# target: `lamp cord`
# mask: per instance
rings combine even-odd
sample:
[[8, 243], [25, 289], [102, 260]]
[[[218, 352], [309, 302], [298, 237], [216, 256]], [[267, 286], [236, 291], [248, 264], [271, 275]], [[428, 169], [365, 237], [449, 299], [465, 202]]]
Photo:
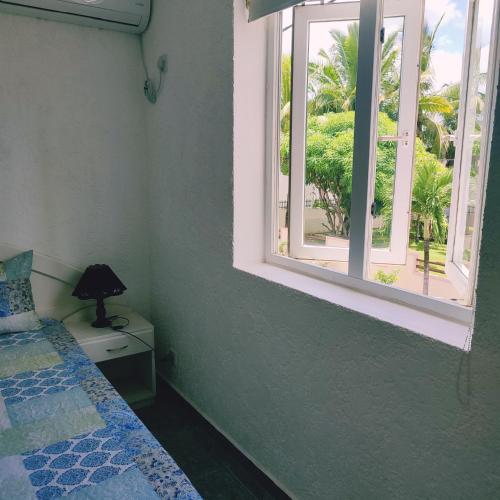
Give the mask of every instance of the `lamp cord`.
[[130, 325], [130, 320], [122, 316], [116, 315], [106, 318], [112, 322], [119, 319], [126, 321], [127, 323], [114, 326], [112, 324], [111, 328], [112, 330], [128, 335], [141, 342], [145, 345], [155, 354], [155, 349], [148, 343], [139, 337], [123, 329]]

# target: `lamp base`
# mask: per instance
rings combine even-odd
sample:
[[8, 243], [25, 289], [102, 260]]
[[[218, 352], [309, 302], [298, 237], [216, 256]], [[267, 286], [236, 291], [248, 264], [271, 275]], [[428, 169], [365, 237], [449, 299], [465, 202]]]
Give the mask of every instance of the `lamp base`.
[[104, 318], [105, 319], [96, 319], [92, 324], [93, 327], [96, 328], [106, 328], [111, 327], [112, 322], [108, 319]]
[[111, 320], [106, 318], [106, 312], [104, 304], [104, 298], [98, 296], [96, 307], [96, 313], [97, 319], [91, 324], [95, 328], [107, 328], [111, 326]]

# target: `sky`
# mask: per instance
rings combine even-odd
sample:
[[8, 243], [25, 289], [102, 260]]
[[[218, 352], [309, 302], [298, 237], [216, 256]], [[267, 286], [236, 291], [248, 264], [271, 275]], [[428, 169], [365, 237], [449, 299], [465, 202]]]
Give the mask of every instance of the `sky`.
[[435, 44], [435, 49], [432, 58], [435, 77], [435, 87], [439, 89], [446, 84], [457, 82], [461, 79], [462, 63], [465, 33], [467, 25], [467, 16], [468, 4], [467, 0], [428, 0], [426, 3], [425, 14], [425, 21], [432, 30], [436, 25], [444, 14], [437, 36]]
[[[426, 0], [425, 11], [425, 21], [431, 28], [435, 27], [444, 14], [437, 36], [433, 56], [433, 63], [435, 88], [439, 89], [448, 84], [460, 81], [461, 77], [464, 40], [467, 23], [468, 0]], [[481, 65], [481, 70], [485, 71], [487, 67], [489, 25], [491, 22], [494, 0], [480, 0], [479, 14], [480, 24], [483, 28]], [[310, 54], [317, 53], [321, 47], [327, 48], [331, 44], [328, 29], [325, 22], [323, 27], [319, 26], [311, 31], [310, 48]], [[284, 52], [291, 53], [291, 30], [287, 30], [284, 34], [283, 38]], [[291, 25], [292, 9], [287, 9], [283, 15], [283, 26]], [[336, 29], [345, 30], [348, 23], [337, 23]], [[386, 21], [387, 31], [391, 32], [391, 25]], [[390, 24], [394, 25], [394, 21]]]

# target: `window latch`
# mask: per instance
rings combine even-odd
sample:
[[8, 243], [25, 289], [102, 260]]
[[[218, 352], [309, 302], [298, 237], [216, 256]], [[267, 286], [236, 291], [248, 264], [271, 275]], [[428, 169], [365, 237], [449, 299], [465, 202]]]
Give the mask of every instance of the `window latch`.
[[386, 30], [385, 27], [382, 27], [380, 33], [380, 41], [383, 45], [385, 42], [385, 34]]
[[372, 217], [375, 217], [376, 215], [377, 206], [376, 201], [373, 201], [371, 205], [371, 209], [370, 209]]

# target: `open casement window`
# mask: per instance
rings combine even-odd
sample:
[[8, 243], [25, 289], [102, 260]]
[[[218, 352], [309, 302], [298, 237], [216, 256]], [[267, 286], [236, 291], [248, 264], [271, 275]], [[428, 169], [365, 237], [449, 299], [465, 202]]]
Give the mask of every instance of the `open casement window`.
[[463, 0], [452, 13], [440, 0], [307, 1], [276, 16], [272, 24], [276, 27], [271, 60], [273, 118], [270, 123], [272, 169], [269, 186], [269, 200], [273, 215], [269, 230], [268, 262], [319, 278], [470, 325], [472, 321], [475, 283], [483, 204], [491, 138], [492, 110], [499, 67], [498, 33], [500, 20], [499, 0]]
[[492, 2], [470, 0], [468, 25], [466, 41], [465, 63], [463, 68], [458, 128], [454, 138], [456, 145], [455, 168], [448, 240], [446, 271], [453, 284], [464, 296], [463, 302], [470, 304], [473, 298], [481, 219], [481, 212], [487, 164], [489, 160], [488, 147], [491, 140], [491, 116], [493, 105], [494, 86], [496, 74], [493, 70], [495, 61], [495, 42], [498, 26], [491, 21], [496, 11]]
[[[308, 109], [311, 105], [311, 86], [310, 75], [316, 69], [313, 61], [316, 55], [312, 51], [311, 38], [323, 37], [329, 33], [346, 31], [357, 34], [360, 16], [360, 2], [351, 2], [296, 7], [294, 17], [293, 82], [291, 164], [290, 254], [291, 258], [327, 260], [349, 262], [350, 235], [360, 231], [364, 231], [364, 227], [354, 227], [347, 218], [343, 209], [346, 204], [357, 203], [355, 199], [343, 198], [325, 185], [325, 189], [316, 189], [316, 207], [329, 206], [326, 216], [333, 236], [326, 237], [325, 245], [319, 246], [307, 237], [306, 227], [308, 211], [313, 208], [309, 199], [311, 176], [306, 173], [306, 150], [309, 140], [312, 144], [316, 139], [313, 129], [314, 124], [308, 123]], [[392, 189], [391, 209], [389, 237], [385, 246], [371, 249], [371, 262], [378, 263], [405, 264], [406, 259], [410, 218], [410, 203], [415, 139], [417, 120], [418, 74], [423, 3], [418, 1], [384, 0], [384, 27], [380, 37], [391, 35], [393, 47], [398, 46], [398, 60], [394, 62], [394, 69], [398, 74], [400, 87], [395, 90], [396, 112], [392, 130], [379, 126], [378, 141], [395, 144], [396, 156], [395, 174], [387, 180], [393, 184]], [[375, 218], [378, 204], [374, 198], [371, 202], [371, 213]], [[345, 181], [355, 184], [361, 180], [353, 176]], [[332, 117], [332, 127], [344, 125]], [[344, 141], [354, 141], [354, 135], [344, 137]], [[359, 117], [354, 110], [355, 119], [366, 120], [370, 117]], [[350, 67], [355, 74], [358, 67]], [[312, 174], [320, 177], [321, 172]], [[356, 74], [350, 78], [357, 80]], [[364, 234], [357, 237], [364, 239]]]

